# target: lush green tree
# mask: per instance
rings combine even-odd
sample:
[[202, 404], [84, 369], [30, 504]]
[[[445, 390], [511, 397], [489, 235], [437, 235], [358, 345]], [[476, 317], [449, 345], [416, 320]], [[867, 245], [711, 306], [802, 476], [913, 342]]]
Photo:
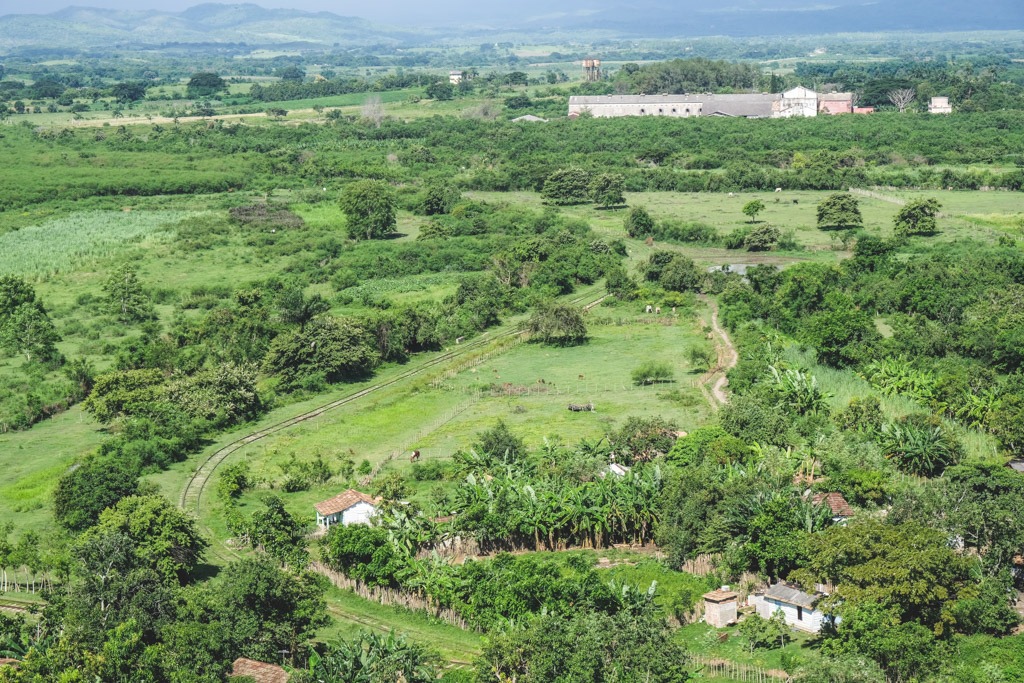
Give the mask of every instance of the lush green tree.
[[480, 453], [502, 459], [506, 461], [514, 461], [526, 456], [526, 448], [523, 439], [512, 432], [504, 421], [499, 419], [492, 428], [480, 432], [477, 436], [477, 440], [474, 444], [474, 449]]
[[8, 275], [0, 275], [0, 322], [12, 315], [18, 309], [24, 305], [37, 303], [37, 299], [35, 291], [31, 284], [22, 278]]
[[426, 188], [420, 206], [421, 213], [428, 216], [448, 214], [462, 199], [460, 191], [455, 187], [449, 184], [439, 183], [431, 183]]
[[633, 383], [639, 386], [665, 382], [672, 382], [674, 377], [674, 372], [671, 364], [663, 361], [648, 360], [640, 364], [632, 373], [632, 379]]
[[727, 432], [748, 444], [773, 445], [783, 447], [787, 445], [790, 438], [790, 419], [784, 410], [780, 410], [773, 404], [767, 403], [752, 395], [735, 396], [720, 412], [720, 424]]
[[251, 487], [253, 483], [249, 466], [243, 462], [225, 465], [219, 468], [217, 486], [217, 494], [224, 502], [230, 502], [235, 500]]
[[569, 167], [557, 170], [546, 178], [541, 193], [542, 198], [548, 203], [558, 205], [570, 205], [586, 203], [591, 197], [591, 173], [579, 167]]
[[274, 559], [262, 554], [258, 554], [230, 564], [223, 571], [223, 577], [217, 593], [217, 613], [226, 633], [233, 639], [235, 651], [244, 656], [261, 661], [279, 661], [284, 650], [294, 659], [308, 639], [315, 635], [316, 629], [328, 622], [324, 600], [325, 582], [322, 577], [306, 572], [290, 572], [280, 569]]
[[636, 298], [637, 294], [637, 283], [628, 273], [625, 268], [615, 264], [606, 273], [605, 281], [607, 292], [619, 300], [628, 301]]
[[926, 235], [933, 234], [937, 229], [936, 218], [941, 208], [940, 203], [934, 198], [923, 198], [908, 201], [897, 213], [894, 219], [894, 227], [896, 235], [903, 237], [914, 235]]
[[127, 496], [101, 513], [97, 524], [86, 532], [82, 539], [88, 539], [92, 535], [114, 532], [122, 534], [131, 540], [137, 559], [137, 566], [146, 566], [156, 571], [166, 582], [183, 583], [188, 580], [196, 568], [208, 543], [198, 531], [195, 520], [160, 496]]
[[901, 621], [897, 608], [872, 602], [864, 602], [850, 605], [843, 610], [843, 620], [835, 634], [826, 639], [822, 649], [827, 656], [851, 657], [864, 656], [874, 661], [889, 680], [920, 680], [934, 672], [941, 662], [940, 653], [936, 648], [935, 635], [930, 629], [916, 621]]
[[819, 362], [835, 367], [843, 367], [861, 362], [872, 357], [872, 350], [880, 339], [871, 315], [857, 308], [853, 300], [844, 294], [837, 292], [832, 292], [826, 295], [820, 310], [802, 323], [801, 338], [816, 348]]
[[392, 232], [397, 224], [396, 212], [397, 208], [397, 199], [394, 191], [387, 182], [376, 180], [361, 180], [347, 185], [340, 196], [340, 206], [346, 217], [349, 237], [356, 240], [365, 239], [382, 239]]
[[153, 639], [160, 626], [173, 618], [172, 586], [151, 566], [152, 562], [138, 551], [135, 540], [127, 534], [116, 529], [108, 528], [85, 534], [73, 544], [70, 576], [59, 601], [63, 609], [64, 628], [73, 633], [80, 630], [81, 643], [86, 643], [118, 624], [134, 618], [145, 628], [149, 639]]
[[144, 369], [140, 370], [115, 371], [102, 374], [97, 377], [89, 397], [83, 404], [84, 409], [102, 423], [109, 423], [119, 418], [134, 415], [146, 415], [152, 413], [159, 402], [163, 401], [166, 394], [164, 374], [159, 370]]
[[972, 584], [971, 571], [974, 560], [951, 549], [945, 532], [912, 521], [893, 525], [871, 517], [854, 521], [847, 526], [833, 526], [808, 540], [808, 567], [815, 576], [832, 580], [836, 591], [827, 599], [826, 607], [844, 617], [862, 607], [878, 606], [883, 610], [891, 610], [899, 622], [917, 622], [938, 635], [945, 633], [956, 623], [951, 610], [961, 593]]
[[200, 72], [192, 75], [187, 85], [187, 89], [188, 97], [192, 98], [201, 97], [208, 97], [227, 88], [227, 84], [220, 76], [215, 73], [207, 72]]
[[739, 625], [739, 631], [747, 640], [751, 654], [758, 649], [772, 649], [784, 647], [790, 637], [783, 613], [779, 609], [769, 619], [765, 619], [756, 614], [747, 615]]
[[223, 363], [211, 368], [202, 370], [192, 375], [173, 382], [167, 387], [166, 399], [191, 418], [203, 420], [215, 426], [224, 426], [252, 419], [262, 411], [263, 404], [256, 387], [257, 369], [252, 365], [237, 365], [233, 363]]
[[837, 193], [829, 196], [820, 203], [817, 208], [817, 227], [822, 230], [852, 230], [863, 226], [863, 219], [859, 207], [859, 200], [850, 193]]
[[767, 223], [757, 226], [749, 230], [745, 235], [743, 239], [743, 246], [749, 251], [769, 251], [775, 248], [783, 236], [778, 228]]
[[649, 461], [669, 453], [674, 445], [678, 428], [674, 422], [658, 416], [647, 417], [631, 416], [616, 430], [609, 435], [609, 441], [617, 456], [619, 462], [630, 464]]
[[136, 82], [130, 81], [116, 83], [111, 89], [111, 93], [119, 103], [123, 103], [135, 102], [144, 99], [146, 95], [146, 84], [143, 82]]
[[0, 319], [0, 345], [11, 352], [23, 355], [28, 362], [35, 361], [45, 363], [58, 363], [63, 359], [55, 344], [62, 339], [54, 325], [41, 305], [35, 302], [21, 305], [10, 314]]
[[445, 101], [452, 100], [455, 95], [455, 88], [450, 82], [439, 80], [430, 83], [427, 87], [425, 93], [428, 98], [441, 101]]
[[302, 82], [305, 78], [305, 71], [300, 67], [296, 65], [290, 65], [277, 70], [275, 75], [285, 81]]
[[644, 207], [638, 206], [631, 208], [624, 221], [624, 227], [628, 236], [633, 237], [640, 238], [652, 235], [655, 229], [655, 223], [653, 219]]
[[548, 344], [563, 346], [579, 345], [587, 340], [587, 328], [582, 312], [577, 308], [570, 305], [551, 302], [539, 304], [526, 325], [532, 338]]
[[102, 512], [122, 499], [137, 494], [139, 485], [139, 473], [133, 464], [122, 462], [115, 458], [91, 457], [63, 474], [58, 481], [54, 494], [54, 515], [57, 522], [67, 529], [73, 531], [83, 531], [97, 522]]
[[330, 310], [330, 304], [318, 292], [307, 297], [300, 286], [293, 286], [284, 289], [279, 293], [277, 301], [282, 321], [288, 324], [299, 325], [300, 331], [304, 331], [307, 323], [317, 316]]
[[268, 351], [265, 362], [266, 369], [279, 375], [286, 386], [295, 386], [304, 382], [315, 381], [328, 382], [351, 381], [368, 376], [378, 364], [380, 358], [371, 334], [352, 320], [321, 316], [311, 321], [304, 331], [296, 331], [276, 338]]
[[132, 263], [125, 263], [113, 272], [104, 284], [103, 289], [112, 313], [122, 322], [137, 322], [149, 319], [154, 316], [153, 305], [149, 298], [144, 292], [138, 277], [138, 266]]
[[677, 253], [660, 271], [658, 281], [666, 290], [678, 292], [700, 292], [705, 283], [706, 274], [691, 258]]
[[764, 203], [760, 200], [753, 200], [746, 203], [742, 208], [742, 213], [750, 218], [750, 222], [754, 223], [757, 215], [765, 209]]
[[263, 499], [264, 508], [253, 514], [248, 526], [248, 536], [251, 544], [263, 550], [281, 563], [303, 569], [308, 561], [305, 537], [307, 531], [303, 524], [287, 511], [281, 498], [271, 495]]
[[359, 524], [351, 525], [335, 525], [330, 528], [321, 545], [321, 556], [327, 565], [351, 578], [372, 586], [399, 586], [399, 577], [406, 570], [409, 560], [395, 545], [390, 542], [387, 530], [382, 528]]
[[625, 610], [613, 616], [575, 609], [570, 616], [547, 614], [528, 621], [519, 627], [511, 626], [492, 635], [485, 645], [475, 680], [479, 683], [516, 680], [522, 683], [598, 683], [615, 680], [624, 683], [681, 683], [690, 679], [687, 655], [661, 620], [649, 610], [642, 610], [639, 614]]
[[606, 208], [625, 204], [625, 197], [623, 193], [624, 187], [624, 178], [621, 174], [611, 173], [603, 173], [594, 177], [591, 184], [591, 195], [594, 202], [599, 205]]

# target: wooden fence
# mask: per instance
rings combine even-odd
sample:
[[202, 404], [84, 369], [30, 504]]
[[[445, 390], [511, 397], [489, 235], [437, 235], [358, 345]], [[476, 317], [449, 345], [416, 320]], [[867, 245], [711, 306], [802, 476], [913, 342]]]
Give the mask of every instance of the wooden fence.
[[446, 623], [464, 630], [470, 630], [470, 626], [458, 613], [451, 609], [438, 607], [422, 596], [416, 593], [383, 587], [368, 586], [328, 567], [321, 562], [312, 562], [308, 568], [326, 577], [338, 588], [351, 591], [361, 598], [387, 606], [401, 607], [413, 611], [423, 612]]
[[775, 683], [779, 681], [788, 681], [792, 679], [786, 672], [779, 670], [770, 670], [750, 665], [719, 659], [694, 656], [690, 660], [701, 669], [702, 677], [707, 678], [711, 677], [724, 678], [745, 683]]

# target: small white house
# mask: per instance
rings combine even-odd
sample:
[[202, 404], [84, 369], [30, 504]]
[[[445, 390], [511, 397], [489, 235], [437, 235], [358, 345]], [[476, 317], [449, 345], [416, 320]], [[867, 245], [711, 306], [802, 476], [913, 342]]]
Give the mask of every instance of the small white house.
[[330, 499], [318, 503], [314, 506], [317, 516], [317, 526], [326, 529], [335, 524], [349, 525], [354, 524], [370, 524], [378, 509], [379, 500], [353, 489], [349, 489]]
[[777, 611], [782, 611], [786, 624], [793, 628], [812, 633], [818, 633], [829, 618], [823, 612], [817, 609], [817, 605], [824, 594], [817, 593], [812, 595], [786, 583], [779, 583], [772, 586], [765, 592], [751, 595], [747, 602], [755, 607], [756, 613], [763, 618], [768, 619]]
[[949, 101], [949, 97], [941, 96], [931, 97], [929, 105], [929, 113], [936, 114], [948, 114], [952, 113], [952, 106]]

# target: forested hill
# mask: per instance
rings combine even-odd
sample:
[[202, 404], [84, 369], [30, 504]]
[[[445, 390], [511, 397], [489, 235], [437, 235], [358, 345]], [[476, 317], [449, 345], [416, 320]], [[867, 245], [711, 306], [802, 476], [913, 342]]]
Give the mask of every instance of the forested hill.
[[461, 35], [481, 38], [523, 31], [539, 35], [585, 30], [607, 36], [631, 37], [788, 35], [886, 31], [947, 31], [1024, 29], [1024, 8], [1018, 0], [981, 0], [967, 4], [959, 0], [839, 0], [825, 7], [803, 0], [741, 0], [713, 5], [699, 0], [676, 2], [652, 0], [626, 4], [620, 0], [570, 1], [560, 4], [557, 14], [542, 0], [526, 0], [510, 5], [472, 3], [467, 0], [450, 0], [393, 13], [395, 2], [364, 10], [369, 17], [392, 26], [332, 13], [263, 8], [253, 4], [202, 4], [181, 12], [146, 10], [112, 10], [75, 6], [49, 14], [11, 14], [0, 17], [0, 50], [60, 45], [67, 48], [123, 47], [180, 43], [244, 43], [257, 46], [306, 45], [322, 47], [394, 43], [413, 44]]

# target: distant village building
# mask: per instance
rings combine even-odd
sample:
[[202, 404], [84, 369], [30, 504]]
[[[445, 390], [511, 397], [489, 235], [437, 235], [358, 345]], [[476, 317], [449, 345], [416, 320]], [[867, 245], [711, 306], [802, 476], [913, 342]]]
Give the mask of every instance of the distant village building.
[[752, 594], [748, 599], [748, 604], [754, 606], [757, 614], [763, 618], [769, 619], [778, 611], [782, 612], [787, 626], [811, 633], [818, 633], [829, 618], [816, 607], [824, 595], [820, 593], [809, 594], [792, 585], [780, 582], [772, 586], [765, 592]]
[[824, 113], [853, 113], [852, 93], [836, 93], [821, 96], [810, 89], [798, 87], [780, 94], [764, 93], [720, 94], [687, 94], [570, 96], [568, 112], [569, 118], [576, 118], [585, 113], [601, 118], [631, 116], [660, 116], [682, 118], [705, 116], [721, 116], [743, 118], [780, 118], [817, 116], [820, 110]]
[[347, 526], [353, 524], [370, 524], [372, 519], [377, 513], [379, 500], [353, 489], [349, 489], [334, 497], [316, 504], [317, 524], [321, 528], [326, 529], [333, 525], [340, 524]]
[[730, 590], [728, 586], [722, 586], [721, 588], [704, 595], [704, 619], [707, 624], [716, 628], [723, 628], [736, 622], [738, 617], [738, 594]]
[[856, 514], [854, 510], [840, 493], [836, 492], [822, 493], [815, 494], [812, 498], [812, 504], [816, 506], [822, 504], [827, 505], [830, 510], [832, 515], [831, 520], [836, 524], [844, 524]]
[[281, 667], [276, 665], [245, 658], [238, 658], [233, 663], [230, 678], [241, 677], [250, 677], [257, 683], [287, 683], [291, 676]]
[[818, 113], [823, 114], [832, 115], [854, 113], [853, 98], [853, 93], [838, 92], [834, 93], [819, 94], [818, 99]]
[[512, 122], [539, 122], [544, 123], [548, 122], [548, 119], [543, 118], [530, 114], [528, 114], [512, 119]]
[[855, 114], [871, 114], [875, 112], [875, 108], [870, 106], [866, 107], [854, 107], [853, 112]]
[[948, 114], [952, 113], [952, 108], [948, 97], [937, 97], [939, 96], [931, 98], [929, 106], [929, 113], [934, 114]]
[[464, 80], [468, 80], [464, 71], [458, 70], [454, 70], [449, 72], [449, 83], [452, 85], [458, 85]]

